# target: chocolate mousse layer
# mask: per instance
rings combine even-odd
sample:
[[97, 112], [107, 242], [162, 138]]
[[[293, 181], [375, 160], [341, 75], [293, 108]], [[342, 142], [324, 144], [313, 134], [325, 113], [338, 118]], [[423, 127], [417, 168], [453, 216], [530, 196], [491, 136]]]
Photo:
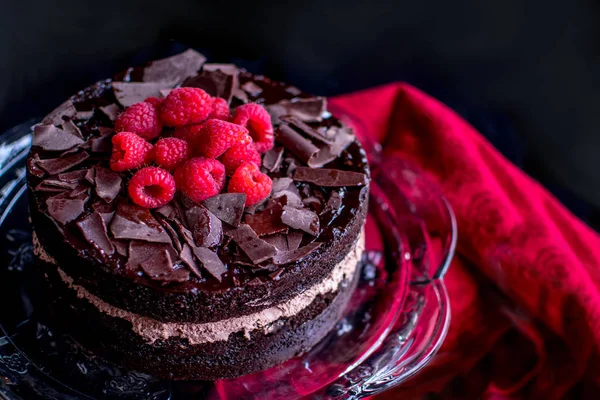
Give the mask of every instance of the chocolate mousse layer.
[[[99, 82], [76, 94], [47, 116], [35, 130], [27, 172], [32, 223], [43, 248], [72, 282], [112, 307], [161, 322], [208, 323], [254, 314], [284, 302], [320, 283], [352, 250], [363, 227], [367, 209], [369, 172], [365, 154], [349, 128], [326, 112], [326, 99], [309, 95], [293, 87], [242, 71], [230, 64], [207, 64], [203, 56], [190, 50], [179, 55], [154, 62], [143, 68], [131, 68], [109, 80]], [[108, 165], [115, 119], [125, 108], [150, 96], [163, 97], [177, 86], [198, 87], [229, 102], [231, 109], [248, 102], [263, 104], [271, 115], [275, 130], [275, 148], [263, 155], [262, 170], [273, 179], [273, 193], [264, 203], [246, 209], [237, 195], [223, 194], [198, 204], [181, 195], [159, 209], [142, 209], [128, 200], [126, 188], [132, 173], [114, 173]]]

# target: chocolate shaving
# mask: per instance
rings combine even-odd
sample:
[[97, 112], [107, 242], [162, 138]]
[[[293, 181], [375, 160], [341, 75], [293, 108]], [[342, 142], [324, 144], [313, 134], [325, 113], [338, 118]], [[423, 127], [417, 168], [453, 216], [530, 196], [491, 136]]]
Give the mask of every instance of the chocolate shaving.
[[162, 89], [159, 91], [162, 96], [166, 98], [170, 93], [173, 89]]
[[127, 258], [128, 254], [129, 241], [125, 240], [112, 239], [112, 242], [118, 254]]
[[280, 252], [273, 257], [273, 260], [276, 265], [280, 265], [287, 264], [291, 262], [295, 262], [300, 260], [307, 256], [321, 246], [321, 243], [316, 243], [314, 242], [302, 247], [295, 250], [284, 252]]
[[295, 86], [290, 86], [292, 85], [288, 86], [283, 90], [295, 97], [300, 96], [302, 93], [302, 91], [298, 88]]
[[254, 232], [259, 236], [271, 235], [277, 233], [287, 232], [288, 228], [281, 220], [281, 217], [283, 209], [280, 203], [274, 203], [263, 211], [254, 215], [246, 214], [244, 218], [244, 222], [251, 227]]
[[287, 238], [287, 242], [288, 250], [292, 251], [297, 249], [299, 248], [304, 236], [304, 233], [300, 231], [292, 231], [285, 237]]
[[299, 229], [315, 237], [318, 235], [320, 228], [320, 223], [318, 215], [312, 211], [305, 209], [298, 209], [287, 205], [283, 207], [282, 220], [283, 223], [294, 229]]
[[367, 183], [367, 176], [363, 173], [333, 169], [316, 169], [304, 167], [298, 167], [294, 174], [294, 180], [302, 182], [309, 182], [319, 186], [326, 187], [359, 186], [365, 186]]
[[46, 172], [51, 175], [54, 175], [66, 171], [75, 166], [79, 164], [88, 158], [88, 154], [84, 151], [80, 151], [80, 152], [57, 158], [41, 160], [37, 161], [37, 165]]
[[284, 150], [283, 147], [275, 147], [264, 154], [262, 163], [263, 167], [267, 169], [267, 171], [272, 172], [278, 170], [281, 164]]
[[193, 254], [192, 249], [188, 244], [184, 244], [180, 253], [180, 257], [185, 265], [187, 265], [190, 270], [194, 275], [200, 279], [203, 279], [198, 265], [195, 259]]
[[203, 202], [204, 207], [214, 214], [218, 218], [222, 221], [227, 223], [235, 227], [239, 226], [244, 209], [246, 195], [237, 193], [224, 193], [211, 197]]
[[296, 155], [299, 159], [305, 163], [306, 163], [320, 150], [311, 141], [305, 138], [289, 126], [285, 124], [278, 126], [276, 137], [277, 142], [281, 143], [284, 147]]
[[80, 183], [77, 187], [70, 192], [66, 193], [66, 195], [70, 198], [77, 198], [83, 195], [88, 198], [90, 197], [90, 187], [85, 183]]
[[108, 106], [99, 107], [99, 108], [111, 121], [115, 121], [119, 115], [121, 111], [120, 107], [118, 105], [113, 103], [114, 104], [106, 105]]
[[239, 71], [239, 70], [235, 64], [217, 63], [208, 63], [203, 65], [203, 71], [210, 71], [208, 72], [220, 71], [226, 74], [231, 75], [238, 75]]
[[331, 147], [327, 145], [323, 145], [325, 146], [321, 146], [317, 154], [316, 154], [309, 160], [307, 164], [312, 168], [320, 168], [326, 165], [337, 158], [336, 156], [331, 153]]
[[274, 246], [259, 238], [250, 226], [243, 223], [239, 228], [227, 234], [232, 237], [233, 240], [255, 264], [267, 260], [276, 254], [277, 250]]
[[223, 274], [227, 271], [225, 266], [218, 256], [217, 253], [209, 249], [201, 247], [193, 247], [192, 250], [204, 269], [206, 270], [214, 277], [220, 282]]
[[303, 202], [299, 195], [294, 192], [290, 190], [283, 190], [272, 194], [273, 199], [278, 199], [283, 197], [283, 203], [288, 206], [296, 208], [303, 208], [304, 206]]
[[62, 194], [48, 198], [46, 202], [48, 213], [53, 219], [64, 225], [80, 216], [84, 211], [84, 209], [86, 198], [70, 198], [64, 193]]
[[103, 219], [106, 226], [109, 226], [112, 221], [113, 218], [115, 213], [114, 206], [110, 204], [107, 204], [102, 202], [98, 202], [94, 204], [93, 203], [92, 207], [94, 211], [98, 212]]
[[167, 203], [167, 204], [155, 210], [157, 213], [169, 219], [174, 219], [179, 217], [178, 211], [177, 210], [171, 203]]
[[249, 101], [249, 99], [247, 93], [240, 88], [239, 87], [235, 87], [233, 91], [233, 96], [236, 98], [244, 104], [248, 103]]
[[96, 173], [95, 168], [89, 168], [86, 172], [85, 176], [84, 177], [87, 182], [93, 185], [94, 184], [95, 176]]
[[268, 243], [274, 246], [279, 251], [287, 251], [288, 249], [288, 245], [287, 243], [286, 236], [282, 234], [273, 234], [275, 235], [266, 236], [261, 239], [265, 240]]
[[91, 152], [98, 153], [110, 153], [112, 150], [112, 146], [111, 137], [106, 136], [99, 137], [93, 138], [89, 140]]
[[293, 179], [292, 179], [288, 177], [284, 177], [280, 178], [275, 178], [271, 181], [273, 182], [272, 187], [272, 192], [277, 193], [275, 192], [279, 192], [283, 190], [287, 190], [292, 183], [293, 185]]
[[161, 97], [160, 89], [164, 89], [169, 85], [161, 83], [150, 83], [128, 82], [113, 82], [112, 85], [114, 94], [119, 103], [126, 108], [138, 102], [142, 102], [149, 97]]
[[106, 202], [109, 203], [115, 199], [120, 192], [122, 180], [119, 174], [105, 167], [99, 165], [95, 167], [96, 174], [95, 178], [96, 194]]
[[277, 103], [266, 106], [267, 110], [271, 116], [274, 124], [279, 123], [281, 117], [287, 115], [293, 116], [304, 122], [318, 122], [322, 121], [322, 114], [326, 109], [327, 103], [325, 97], [313, 97], [315, 98], [303, 99], [283, 100]]
[[42, 178], [45, 174], [45, 172], [40, 168], [38, 164], [40, 160], [39, 156], [37, 153], [32, 156], [27, 158], [26, 165], [27, 165], [27, 169], [31, 175], [36, 177], [38, 178]]
[[178, 252], [182, 252], [182, 244], [180, 240], [179, 236], [166, 218], [158, 217], [158, 219], [161, 223], [162, 226], [169, 235], [171, 239], [171, 241], [174, 247]]
[[194, 87], [202, 89], [212, 96], [223, 98], [229, 102], [231, 101], [234, 86], [237, 79], [237, 74], [228, 74], [219, 70], [209, 71], [204, 69], [201, 73], [186, 80], [182, 86], [189, 87]]
[[58, 179], [64, 182], [72, 183], [76, 183], [83, 179], [86, 174], [87, 170], [77, 170], [69, 172], [58, 174]]
[[85, 142], [81, 138], [66, 131], [56, 127], [53, 125], [36, 125], [34, 128], [34, 133], [31, 145], [43, 148], [44, 150], [51, 151], [65, 151]]
[[183, 282], [189, 279], [189, 271], [186, 269], [173, 269], [174, 264], [169, 253], [165, 248], [156, 253], [150, 258], [140, 263], [141, 268], [151, 279], [166, 282]]
[[[137, 271], [141, 263], [151, 260], [156, 257], [157, 254], [163, 251], [167, 252], [172, 260], [177, 258], [177, 253], [171, 244], [151, 243], [133, 240], [129, 242], [129, 250], [125, 253], [129, 254], [127, 262], [125, 266], [128, 271]], [[124, 241], [119, 241], [115, 240], [114, 242], [116, 246], [120, 246]]]
[[78, 184], [77, 182], [66, 182], [62, 180], [58, 179], [46, 179], [39, 184], [36, 188], [36, 190], [47, 191], [52, 191], [51, 188], [57, 189], [60, 191], [68, 190], [72, 190], [76, 188]]
[[330, 149], [332, 155], [339, 157], [344, 150], [352, 143], [356, 140], [355, 136], [348, 128], [342, 127], [337, 130], [334, 137], [334, 141]]
[[217, 246], [221, 242], [223, 233], [222, 222], [212, 213], [203, 207], [196, 206], [191, 208], [186, 211], [186, 217], [195, 242], [202, 247], [210, 247]]
[[171, 239], [159, 222], [153, 217], [149, 210], [132, 204], [123, 203], [118, 206], [117, 211], [110, 226], [110, 229], [114, 237], [118, 239], [132, 239], [158, 243], [171, 243]]
[[91, 110], [87, 111], [77, 111], [75, 115], [73, 117], [74, 120], [88, 120], [94, 116], [94, 110]]
[[291, 177], [295, 171], [297, 167], [296, 160], [293, 158], [287, 158], [284, 160], [288, 163], [288, 167], [286, 171], [286, 175]]
[[77, 126], [72, 120], [69, 120], [64, 122], [61, 126], [64, 131], [78, 137], [83, 140], [83, 136], [80, 129]]
[[42, 120], [42, 124], [49, 124], [58, 125], [62, 124], [64, 120], [63, 117], [72, 118], [77, 112], [73, 103], [71, 100], [67, 100], [51, 112]]
[[174, 83], [173, 86], [182, 82], [188, 77], [194, 75], [206, 61], [205, 56], [192, 49], [188, 49], [180, 54], [154, 61], [148, 66], [144, 68], [142, 81], [146, 82], [169, 83]]
[[241, 85], [241, 89], [248, 93], [250, 95], [254, 97], [256, 97], [262, 93], [263, 89], [255, 83], [253, 81], [249, 81]]
[[104, 220], [98, 212], [94, 212], [87, 217], [78, 222], [77, 225], [83, 235], [88, 242], [98, 250], [107, 255], [110, 255], [114, 253], [115, 249], [108, 237], [107, 232], [107, 228]]
[[333, 144], [333, 140], [329, 139], [324, 136], [319, 132], [300, 120], [300, 119], [294, 116], [281, 116], [280, 120], [287, 123], [300, 132], [309, 137], [316, 140], [329, 145]]

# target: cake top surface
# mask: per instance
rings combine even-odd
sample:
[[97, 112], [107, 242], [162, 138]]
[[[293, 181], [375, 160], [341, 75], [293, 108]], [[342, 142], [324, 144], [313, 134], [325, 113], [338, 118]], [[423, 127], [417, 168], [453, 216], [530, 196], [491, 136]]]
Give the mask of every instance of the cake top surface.
[[240, 70], [232, 64], [210, 64], [200, 53], [189, 51], [120, 73], [111, 80], [101, 81], [79, 92], [53, 111], [34, 130], [33, 144], [28, 163], [28, 179], [36, 207], [51, 220], [67, 243], [81, 256], [114, 273], [155, 287], [219, 290], [233, 286], [260, 284], [266, 280], [277, 280], [291, 268], [301, 268], [303, 262], [314, 259], [341, 235], [367, 196], [369, 173], [365, 155], [351, 130], [326, 111], [326, 98], [311, 96], [294, 87]]

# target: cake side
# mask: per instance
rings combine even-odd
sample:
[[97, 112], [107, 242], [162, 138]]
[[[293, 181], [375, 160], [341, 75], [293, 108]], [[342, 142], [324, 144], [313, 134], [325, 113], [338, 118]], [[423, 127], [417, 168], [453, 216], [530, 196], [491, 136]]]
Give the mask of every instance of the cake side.
[[353, 250], [346, 257], [321, 284], [275, 307], [240, 318], [199, 324], [164, 323], [112, 307], [91, 295], [84, 289], [73, 284], [36, 240], [35, 253], [48, 285], [46, 289], [55, 321], [83, 345], [110, 360], [165, 379], [188, 380], [211, 380], [234, 377], [268, 368], [308, 351], [332, 330], [341, 317], [357, 283], [360, 271], [360, 261], [364, 248], [364, 239], [362, 234]]

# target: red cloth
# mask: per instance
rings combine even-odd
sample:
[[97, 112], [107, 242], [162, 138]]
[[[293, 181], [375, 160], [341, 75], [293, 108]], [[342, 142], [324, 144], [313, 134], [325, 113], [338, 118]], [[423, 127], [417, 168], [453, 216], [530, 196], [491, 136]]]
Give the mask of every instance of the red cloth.
[[337, 116], [354, 127], [359, 137], [368, 135], [381, 143], [385, 153], [413, 161], [439, 183], [453, 207], [458, 221], [459, 237], [457, 255], [445, 279], [452, 303], [452, 323], [446, 341], [431, 365], [411, 381], [379, 397], [381, 399], [418, 398], [428, 393], [438, 393], [442, 399], [514, 399], [597, 398], [600, 391], [600, 237], [574, 216], [541, 186], [500, 155], [475, 129], [444, 105], [413, 87], [400, 82], [330, 99], [329, 108]]

